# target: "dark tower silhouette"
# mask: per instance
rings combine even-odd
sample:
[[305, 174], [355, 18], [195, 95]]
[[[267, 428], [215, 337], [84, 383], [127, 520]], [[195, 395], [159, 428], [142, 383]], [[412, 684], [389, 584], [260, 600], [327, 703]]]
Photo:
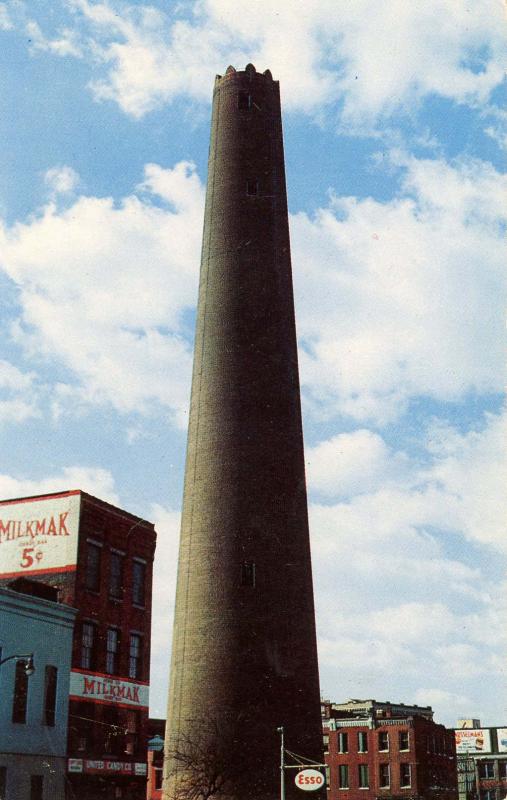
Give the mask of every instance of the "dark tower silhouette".
[[[250, 63], [243, 72], [230, 67], [215, 82], [185, 481], [168, 712], [164, 798], [191, 797], [189, 783], [211, 780], [215, 764], [218, 783], [226, 782], [221, 795], [239, 800], [275, 800], [280, 784], [278, 726], [284, 726], [287, 748], [322, 762], [322, 734], [308, 522], [279, 88], [268, 70], [260, 75]], [[297, 796], [291, 773], [287, 778], [287, 795]]]

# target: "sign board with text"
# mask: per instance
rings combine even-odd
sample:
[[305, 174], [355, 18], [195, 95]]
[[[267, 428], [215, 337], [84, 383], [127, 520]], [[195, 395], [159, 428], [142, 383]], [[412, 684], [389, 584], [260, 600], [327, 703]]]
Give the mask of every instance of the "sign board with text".
[[487, 753], [491, 752], [491, 742], [490, 731], [487, 729], [471, 729], [465, 728], [456, 730], [455, 729], [456, 749], [456, 753]]
[[308, 768], [302, 770], [295, 775], [295, 783], [298, 788], [304, 791], [314, 791], [323, 787], [325, 783], [324, 775], [318, 769]]
[[147, 772], [147, 767], [146, 763], [136, 762], [127, 762], [111, 760], [96, 760], [72, 758], [68, 760], [68, 773], [75, 773], [98, 774], [110, 774], [136, 776], [146, 776]]
[[77, 491], [33, 499], [28, 498], [0, 503], [0, 578], [27, 576], [55, 572], [69, 572], [76, 569], [78, 545], [79, 520], [81, 496]]
[[70, 685], [69, 692], [70, 698], [80, 700], [85, 699], [91, 702], [113, 704], [121, 707], [145, 709], [149, 706], [149, 684], [124, 678], [118, 678], [98, 673], [73, 669], [70, 674]]
[[507, 752], [507, 728], [497, 728], [498, 752], [504, 753]]

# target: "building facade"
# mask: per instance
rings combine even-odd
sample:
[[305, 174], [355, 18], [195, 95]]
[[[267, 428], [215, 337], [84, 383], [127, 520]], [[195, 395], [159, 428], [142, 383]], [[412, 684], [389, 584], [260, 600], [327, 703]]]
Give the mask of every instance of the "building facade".
[[[432, 708], [368, 701], [352, 701], [346, 704], [324, 704], [323, 728], [328, 768], [328, 797], [332, 800], [359, 800], [363, 798], [396, 800], [455, 800], [457, 796], [456, 757], [453, 732], [434, 722]], [[357, 702], [357, 712], [352, 708]]]
[[[56, 591], [41, 584], [30, 585], [28, 580], [13, 589], [0, 588], [0, 663], [0, 726], [0, 799], [12, 800], [64, 800], [65, 796], [69, 689], [73, 633], [76, 610], [67, 605], [57, 602]], [[28, 659], [16, 657], [33, 654], [33, 674]]]
[[507, 726], [501, 727], [481, 727], [480, 720], [475, 720], [460, 721], [462, 727], [454, 730], [456, 742], [458, 777], [459, 800], [503, 800], [507, 795]]
[[77, 609], [73, 640], [69, 687], [69, 710], [67, 776], [70, 797], [82, 800], [97, 800], [102, 797], [131, 800], [144, 800], [146, 789], [146, 741], [148, 734], [149, 666], [151, 618], [151, 584], [156, 535], [152, 524], [80, 490], [0, 502], [0, 583], [7, 584], [21, 575], [51, 585], [59, 592], [59, 599]]

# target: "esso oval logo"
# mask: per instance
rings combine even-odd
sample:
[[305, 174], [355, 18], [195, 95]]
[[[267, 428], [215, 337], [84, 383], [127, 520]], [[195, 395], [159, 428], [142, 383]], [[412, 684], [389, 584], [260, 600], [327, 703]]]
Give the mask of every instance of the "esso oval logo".
[[305, 769], [295, 775], [295, 783], [298, 788], [307, 791], [314, 791], [323, 787], [325, 783], [324, 775], [319, 771], [315, 769]]

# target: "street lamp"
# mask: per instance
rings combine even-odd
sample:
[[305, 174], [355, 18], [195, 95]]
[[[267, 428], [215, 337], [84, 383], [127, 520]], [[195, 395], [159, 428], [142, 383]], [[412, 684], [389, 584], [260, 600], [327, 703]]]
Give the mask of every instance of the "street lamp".
[[25, 669], [25, 674], [29, 677], [34, 674], [35, 670], [34, 661], [34, 654], [32, 653], [30, 654], [22, 654], [20, 655], [16, 654], [12, 655], [0, 660], [0, 667], [5, 663], [11, 660], [15, 660], [17, 661], [24, 660], [26, 661], [24, 669]]

